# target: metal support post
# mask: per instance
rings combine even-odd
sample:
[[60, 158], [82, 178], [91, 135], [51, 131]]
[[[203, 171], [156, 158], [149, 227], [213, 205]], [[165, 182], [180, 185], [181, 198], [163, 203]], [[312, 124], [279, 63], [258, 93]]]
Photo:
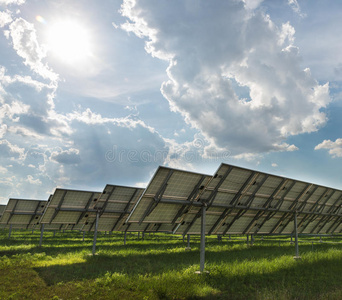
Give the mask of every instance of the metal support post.
[[10, 224], [9, 230], [9, 234], [8, 238], [12, 237], [11, 236], [12, 228], [12, 224]]
[[140, 232], [138, 232], [138, 241], [140, 238]]
[[39, 243], [39, 247], [43, 246], [42, 245], [43, 236], [44, 230], [44, 225], [46, 224], [42, 224], [41, 229], [40, 239]]
[[83, 237], [82, 241], [84, 242], [85, 238], [85, 231], [83, 231]]
[[205, 234], [206, 216], [206, 207], [207, 206], [203, 205], [201, 211], [202, 209], [201, 224], [201, 232], [200, 251], [200, 269], [199, 273], [203, 273], [204, 272], [205, 262]]
[[190, 243], [190, 234], [187, 234], [187, 245], [186, 250], [191, 250]]
[[96, 217], [95, 227], [94, 234], [94, 238], [92, 251], [92, 255], [95, 255], [96, 246], [97, 234], [98, 224], [99, 216], [100, 212], [98, 211], [97, 210]]
[[299, 253], [298, 240], [297, 222], [297, 212], [295, 212], [294, 217], [294, 223], [295, 239], [295, 252], [296, 254], [294, 258], [296, 259], [300, 259]]
[[254, 236], [252, 234], [251, 236], [251, 244], [253, 247], [254, 240]]
[[126, 244], [127, 230], [126, 232], [125, 230], [124, 235], [124, 245], [126, 245]]
[[248, 247], [249, 245], [249, 234], [247, 234], [247, 238], [246, 241]]
[[145, 232], [142, 232], [142, 240], [144, 240], [145, 234]]
[[55, 229], [53, 232], [53, 237], [55, 237], [56, 233]]

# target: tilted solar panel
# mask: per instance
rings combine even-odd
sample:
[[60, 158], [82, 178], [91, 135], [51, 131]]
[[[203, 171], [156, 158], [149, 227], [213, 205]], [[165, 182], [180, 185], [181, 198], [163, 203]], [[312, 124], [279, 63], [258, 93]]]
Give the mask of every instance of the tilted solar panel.
[[130, 226], [129, 230], [133, 227], [137, 227], [137, 225], [147, 224], [143, 227], [147, 231], [161, 231], [174, 232], [181, 222], [184, 214], [186, 214], [189, 206], [194, 206], [199, 204], [199, 195], [209, 181], [212, 176], [163, 167], [159, 167], [142, 196], [127, 219]]
[[12, 228], [20, 228], [27, 229], [37, 227], [40, 219], [46, 206], [47, 201], [41, 200], [36, 200], [16, 199], [10, 198], [0, 220], [0, 223], [5, 224], [8, 228], [11, 224]]
[[125, 222], [129, 214], [145, 189], [139, 188], [122, 186], [112, 185], [107, 185], [95, 204], [91, 207], [94, 211], [87, 214], [82, 222], [84, 223], [82, 230], [88, 231], [95, 230], [96, 211], [100, 212], [97, 231], [125, 231], [128, 226]]
[[48, 205], [40, 221], [41, 224], [64, 224], [75, 225], [79, 224], [86, 215], [89, 210], [89, 207], [95, 204], [101, 194], [99, 192], [83, 191], [72, 190], [64, 189], [56, 189], [54, 193], [49, 200]]

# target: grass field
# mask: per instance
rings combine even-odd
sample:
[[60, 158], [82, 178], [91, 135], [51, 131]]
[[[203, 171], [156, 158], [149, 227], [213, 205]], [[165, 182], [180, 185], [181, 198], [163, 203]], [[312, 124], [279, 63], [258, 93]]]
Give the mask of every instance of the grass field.
[[295, 250], [288, 237], [256, 237], [253, 246], [247, 245], [245, 237], [232, 236], [231, 241], [225, 236], [220, 243], [214, 235], [206, 238], [206, 268], [209, 274], [194, 274], [199, 268], [199, 237], [191, 237], [191, 250], [185, 250], [186, 246], [181, 237], [163, 234], [150, 235], [146, 234], [144, 240], [138, 239], [138, 234], [127, 234], [127, 245], [123, 246], [123, 233], [99, 234], [97, 242], [97, 255], [91, 256], [93, 233], [88, 233], [83, 242], [81, 232], [57, 232], [55, 238], [52, 232], [44, 232], [43, 246], [38, 248], [40, 232], [20, 231], [12, 232], [12, 236], [8, 240], [8, 231], [0, 231], [0, 299], [342, 299], [342, 239], [324, 237], [321, 243], [318, 237], [301, 238], [300, 249], [301, 260], [293, 260]]

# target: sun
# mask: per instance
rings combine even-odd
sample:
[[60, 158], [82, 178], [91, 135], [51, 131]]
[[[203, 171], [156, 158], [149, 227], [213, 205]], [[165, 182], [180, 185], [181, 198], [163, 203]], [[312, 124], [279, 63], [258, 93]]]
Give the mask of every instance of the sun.
[[88, 31], [82, 26], [78, 23], [73, 21], [60, 21], [50, 25], [47, 34], [47, 43], [48, 51], [50, 52], [59, 59], [67, 63], [76, 63], [84, 61], [88, 57], [92, 56], [90, 37]]

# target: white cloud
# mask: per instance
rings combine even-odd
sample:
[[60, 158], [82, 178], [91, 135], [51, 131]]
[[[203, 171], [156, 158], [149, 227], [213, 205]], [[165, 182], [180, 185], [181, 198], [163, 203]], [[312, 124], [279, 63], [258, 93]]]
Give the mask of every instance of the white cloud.
[[64, 164], [77, 164], [81, 162], [80, 156], [79, 153], [80, 152], [79, 150], [74, 148], [72, 148], [65, 150], [59, 149], [59, 151], [55, 151], [51, 153], [51, 155], [50, 159], [59, 163]]
[[0, 5], [9, 5], [13, 4], [16, 5], [20, 5], [24, 4], [26, 0], [0, 0]]
[[[163, 83], [161, 90], [164, 96], [169, 102], [172, 110], [180, 112], [188, 123], [201, 130], [202, 134], [215, 146], [229, 150], [235, 155], [259, 153], [274, 151], [293, 151], [297, 149], [295, 145], [288, 146], [284, 141], [288, 136], [315, 131], [326, 123], [326, 115], [321, 111], [330, 101], [328, 84], [320, 85], [311, 75], [308, 69], [301, 69], [299, 49], [293, 45], [294, 39], [294, 29], [288, 22], [279, 29], [263, 11], [247, 11], [243, 2], [235, 1], [199, 2], [194, 6], [192, 1], [177, 1], [177, 5], [168, 1], [160, 1], [157, 6], [148, 1], [126, 0], [122, 6], [122, 14], [129, 19], [121, 28], [146, 40], [145, 48], [152, 56], [169, 60], [168, 74], [169, 80]], [[240, 96], [237, 86], [242, 87], [247, 91], [244, 96]], [[215, 21], [211, 18], [215, 14]]]
[[271, 166], [273, 167], [277, 167], [279, 166], [275, 163], [272, 163]]
[[10, 24], [10, 34], [13, 43], [13, 47], [16, 51], [18, 55], [24, 59], [24, 64], [29, 66], [32, 70], [44, 78], [53, 81], [58, 80], [58, 75], [51, 70], [47, 65], [42, 62], [43, 59], [46, 55], [45, 50], [39, 45], [34, 25], [21, 18], [18, 18]]
[[255, 9], [260, 6], [260, 4], [264, 1], [262, 0], [243, 0], [244, 3], [245, 1], [246, 8], [251, 10]]
[[0, 140], [0, 152], [1, 156], [6, 157], [15, 158], [21, 160], [25, 158], [25, 149], [13, 144], [7, 140], [3, 140]]
[[26, 181], [31, 184], [36, 185], [41, 185], [42, 183], [38, 178], [36, 179], [32, 178], [34, 177], [30, 175], [28, 175]]
[[297, 0], [288, 0], [288, 4], [292, 9], [295, 13], [296, 13], [301, 17], [303, 18], [306, 17], [306, 14], [302, 13], [301, 10], [300, 6]]
[[1, 124], [0, 127], [0, 138], [4, 138], [2, 137], [6, 134], [7, 130], [7, 125], [5, 124]]
[[7, 170], [8, 172], [7, 168], [0, 166], [0, 173], [2, 174], [6, 174]]
[[12, 18], [10, 13], [8, 12], [0, 11], [0, 28], [4, 27], [7, 24], [11, 22], [12, 22]]
[[327, 149], [330, 155], [334, 158], [338, 157], [342, 157], [342, 138], [338, 138], [334, 142], [330, 140], [325, 140], [321, 143], [317, 145], [314, 149], [317, 150], [323, 149]]

